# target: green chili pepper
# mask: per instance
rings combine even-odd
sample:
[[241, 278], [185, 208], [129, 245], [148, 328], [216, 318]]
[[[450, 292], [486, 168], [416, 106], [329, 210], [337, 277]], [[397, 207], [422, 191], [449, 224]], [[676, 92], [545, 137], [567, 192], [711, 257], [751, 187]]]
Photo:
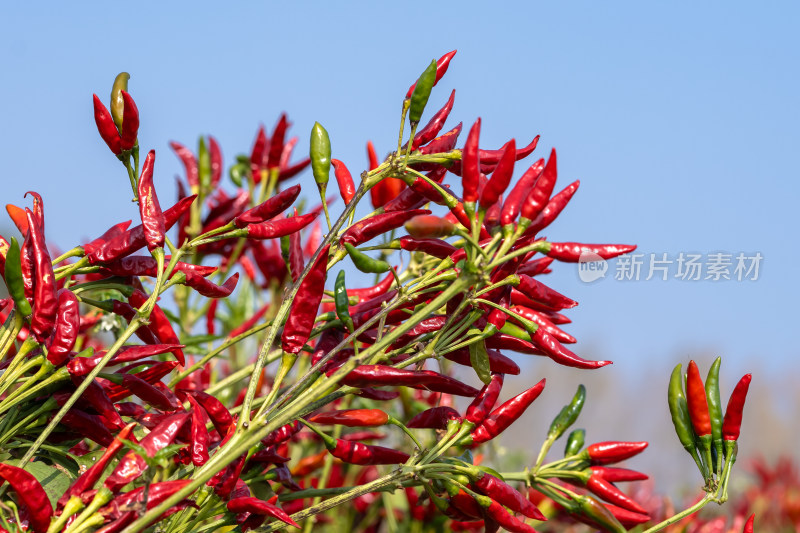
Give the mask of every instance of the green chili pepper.
[[245, 178], [246, 178], [249, 167], [249, 163], [238, 163], [231, 166], [229, 170], [229, 176], [232, 182], [238, 187], [242, 186]]
[[[488, 353], [486, 348], [485, 341], [482, 339], [469, 345], [470, 363], [479, 378], [483, 383], [488, 385], [491, 381], [490, 362]], [[481, 334], [480, 330], [475, 329], [470, 330], [470, 334]]]
[[330, 168], [331, 164], [331, 147], [328, 132], [316, 121], [311, 131], [310, 146], [310, 156], [313, 175], [315, 180], [319, 187], [325, 187], [329, 179]]
[[412, 124], [418, 123], [420, 120], [436, 80], [436, 61], [432, 60], [430, 64], [421, 75], [418, 80], [411, 96], [411, 101], [409, 111], [409, 118]]
[[343, 269], [338, 275], [335, 283], [334, 294], [334, 299], [337, 315], [350, 333], [354, 332], [354, 324], [349, 312], [349, 298], [347, 294], [345, 278], [345, 272]]
[[563, 407], [559, 414], [555, 418], [551, 424], [548, 433], [548, 440], [553, 441], [557, 439], [575, 422], [579, 415], [585, 402], [586, 392], [584, 385], [580, 384], [573, 398], [569, 404]]
[[113, 121], [117, 127], [121, 129], [123, 118], [124, 104], [121, 92], [124, 91], [128, 92], [128, 82], [131, 76], [126, 72], [121, 72], [116, 77], [112, 86], [110, 102], [111, 101], [110, 111], [112, 116]]
[[514, 324], [507, 320], [499, 331], [503, 333], [522, 340], [530, 342], [532, 338], [530, 333], [524, 329]]
[[10, 244], [5, 261], [5, 281], [8, 288], [8, 291], [14, 302], [18, 312], [24, 316], [28, 316], [32, 313], [32, 309], [27, 299], [25, 298], [24, 285], [21, 268], [20, 247], [15, 237], [11, 237]]
[[568, 437], [565, 449], [565, 457], [576, 455], [583, 448], [585, 441], [585, 429], [576, 429], [571, 432]]
[[351, 243], [345, 243], [344, 245], [354, 264], [358, 270], [367, 273], [383, 273], [390, 270], [390, 266], [387, 262], [377, 259], [372, 258], [356, 249]]
[[719, 385], [719, 375], [721, 363], [721, 357], [717, 357], [709, 370], [705, 384], [705, 387], [710, 419], [712, 428], [712, 440], [718, 457], [722, 456], [723, 449], [722, 436], [723, 412], [721, 404]]
[[700, 458], [696, 448], [696, 438], [689, 413], [684, 390], [684, 377], [681, 370], [681, 364], [678, 364], [674, 369], [671, 376], [668, 389], [668, 402], [672, 420], [677, 435], [681, 443], [686, 450], [692, 457], [700, 470], [705, 476], [705, 467]]
[[209, 189], [211, 182], [211, 166], [210, 155], [203, 137], [200, 137], [198, 144], [198, 175], [200, 186], [202, 191], [206, 191]]

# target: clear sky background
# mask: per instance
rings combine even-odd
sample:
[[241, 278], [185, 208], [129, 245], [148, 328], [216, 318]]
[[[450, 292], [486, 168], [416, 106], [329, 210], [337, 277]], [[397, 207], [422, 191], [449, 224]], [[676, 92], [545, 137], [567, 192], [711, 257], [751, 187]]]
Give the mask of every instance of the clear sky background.
[[[219, 140], [228, 163], [236, 153], [248, 152], [259, 123], [271, 128], [282, 110], [288, 112], [300, 141], [296, 158], [308, 150], [308, 133], [315, 120], [327, 126], [335, 156], [359, 171], [365, 166], [364, 143], [371, 138], [383, 154], [396, 142], [400, 103], [406, 89], [432, 58], [458, 48], [448, 74], [432, 94], [431, 106], [439, 107], [456, 87], [456, 103], [450, 122], [483, 120], [482, 143], [494, 149], [513, 136], [521, 143], [541, 133], [540, 156], [558, 147], [560, 186], [581, 178], [581, 189], [557, 223], [545, 232], [553, 240], [637, 243], [643, 253], [762, 253], [758, 281], [603, 281], [584, 285], [571, 265], [561, 265], [548, 283], [582, 303], [570, 313], [578, 353], [612, 359], [616, 365], [604, 370], [622, 391], [645, 375], [660, 399], [673, 364], [697, 357], [708, 363], [712, 354], [723, 354], [723, 396], [744, 371], [755, 373], [754, 390], [768, 394], [771, 379], [800, 378], [796, 325], [800, 256], [797, 244], [799, 83], [798, 5], [790, 2], [607, 3], [471, 2], [298, 2], [294, 3], [142, 2], [129, 5], [96, 2], [43, 5], [16, 3], [6, 6], [0, 19], [0, 176], [3, 203], [22, 203], [24, 191], [35, 189], [45, 197], [49, 239], [68, 249], [83, 237], [94, 237], [113, 223], [137, 216], [124, 170], [97, 135], [92, 116], [92, 92], [107, 100], [112, 80], [122, 69], [131, 73], [130, 89], [141, 112], [140, 144], [157, 150], [156, 181], [163, 198], [171, 199], [180, 165], [166, 144], [173, 139], [194, 147], [199, 134], [213, 134]], [[548, 365], [538, 365], [536, 375], [549, 375]]]

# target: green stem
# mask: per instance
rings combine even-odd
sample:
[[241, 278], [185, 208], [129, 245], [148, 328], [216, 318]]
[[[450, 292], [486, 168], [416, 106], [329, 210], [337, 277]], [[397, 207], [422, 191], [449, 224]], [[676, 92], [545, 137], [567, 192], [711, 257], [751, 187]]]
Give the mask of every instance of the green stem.
[[710, 495], [707, 494], [706, 496], [692, 506], [681, 512], [644, 531], [643, 533], [654, 533], [662, 530], [670, 525], [678, 522], [684, 518], [693, 514], [700, 510], [712, 500]]

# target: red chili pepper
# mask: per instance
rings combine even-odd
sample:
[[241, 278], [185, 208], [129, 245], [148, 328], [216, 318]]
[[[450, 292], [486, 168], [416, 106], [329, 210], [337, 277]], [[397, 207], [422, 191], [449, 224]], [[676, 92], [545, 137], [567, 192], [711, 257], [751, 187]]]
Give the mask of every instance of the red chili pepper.
[[[99, 513], [115, 520], [97, 532], [119, 531], [136, 518], [138, 512], [124, 510], [141, 506], [148, 510], [155, 507], [172, 495], [189, 484], [192, 480], [184, 479], [165, 481], [150, 484], [147, 488], [147, 496], [146, 503], [144, 502], [145, 486], [136, 488], [126, 493], [118, 495], [109, 505], [101, 509]], [[161, 515], [162, 519], [183, 507], [179, 504], [166, 513]]]
[[36, 533], [46, 533], [50, 525], [53, 510], [47, 494], [39, 482], [33, 475], [18, 467], [0, 463], [0, 477], [8, 482], [17, 495], [20, 506], [27, 510], [31, 529]]
[[548, 272], [550, 266], [555, 259], [548, 257], [543, 257], [525, 263], [525, 264], [518, 268], [516, 272], [520, 275], [524, 274], [533, 277]]
[[299, 353], [307, 341], [313, 327], [313, 322], [322, 299], [327, 271], [329, 244], [321, 250], [316, 262], [312, 266], [308, 274], [301, 283], [290, 308], [281, 338], [282, 349], [286, 352], [295, 354]]
[[593, 361], [584, 359], [579, 357], [565, 347], [555, 338], [540, 327], [536, 331], [532, 338], [532, 343], [541, 350], [550, 358], [557, 363], [566, 366], [587, 369], [596, 369], [613, 363], [605, 360], [599, 361]]
[[[95, 250], [91, 254], [87, 253], [86, 257], [91, 264], [106, 263], [127, 256], [143, 247], [147, 244], [143, 227], [139, 225], [113, 237]], [[173, 206], [163, 212], [165, 223], [165, 230], [169, 230], [190, 207], [197, 196], [193, 195], [179, 201]]]
[[239, 278], [238, 272], [226, 280], [221, 286], [217, 285], [200, 275], [191, 272], [187, 273], [182, 273], [186, 276], [185, 285], [190, 287], [203, 296], [210, 298], [225, 298], [229, 296], [236, 286]]
[[151, 252], [156, 249], [164, 247], [164, 235], [166, 231], [164, 216], [161, 209], [153, 182], [153, 168], [156, 158], [155, 150], [149, 151], [142, 167], [142, 174], [139, 180], [139, 214], [142, 219], [142, 227], [147, 248]]
[[493, 373], [490, 382], [483, 387], [478, 395], [468, 407], [464, 418], [477, 426], [482, 423], [494, 407], [503, 386], [504, 378], [504, 374]]
[[534, 386], [505, 402], [487, 416], [471, 433], [471, 445], [476, 445], [491, 440], [500, 434], [525, 412], [525, 411], [541, 393], [545, 386], [546, 380], [543, 379]]
[[87, 255], [93, 254], [94, 252], [108, 241], [115, 237], [124, 233], [133, 221], [129, 221], [118, 223], [107, 230], [104, 234], [90, 242], [83, 245], [84, 253]]
[[627, 528], [632, 528], [638, 525], [643, 524], [651, 520], [651, 515], [634, 512], [612, 504], [604, 504], [604, 506], [621, 524]]
[[506, 510], [502, 505], [492, 499], [490, 505], [482, 509], [485, 515], [510, 532], [515, 533], [536, 533], [536, 530], [515, 517]]
[[47, 359], [56, 367], [61, 366], [67, 359], [76, 342], [80, 326], [80, 319], [79, 304], [76, 296], [68, 289], [63, 289], [58, 292], [58, 311], [55, 322], [55, 330], [52, 337], [48, 342], [48, 346]]
[[280, 161], [283, 150], [285, 134], [290, 125], [288, 121], [285, 113], [282, 113], [274, 129], [270, 142], [266, 166], [268, 168], [279, 168], [280, 164]]
[[192, 396], [202, 407], [206, 412], [214, 426], [220, 435], [227, 435], [234, 424], [233, 418], [228, 410], [218, 399], [213, 396], [201, 391], [192, 391], [187, 394]]
[[381, 446], [373, 445], [368, 445], [358, 442], [353, 442], [341, 439], [330, 439], [334, 442], [331, 448], [330, 443], [323, 439], [328, 449], [332, 455], [346, 463], [360, 465], [401, 464], [409, 460], [410, 456], [404, 452]]
[[754, 529], [754, 524], [755, 514], [751, 514], [747, 521], [746, 522], [743, 529], [743, 533], [753, 533]]
[[102, 138], [108, 146], [111, 151], [116, 155], [120, 155], [122, 151], [122, 141], [118, 130], [109, 111], [96, 94], [93, 94], [94, 116], [97, 128]]
[[502, 155], [496, 168], [487, 184], [484, 186], [480, 196], [480, 205], [483, 209], [487, 209], [498, 202], [510, 183], [511, 178], [513, 174], [516, 149], [515, 141], [512, 139], [501, 149]]
[[[149, 327], [161, 344], [180, 345], [180, 340], [174, 330], [170, 321], [162, 309], [156, 303], [153, 308], [149, 317], [150, 322]], [[131, 306], [141, 309], [149, 299], [148, 296], [138, 289], [135, 289], [128, 300]], [[185, 357], [182, 349], [175, 349], [173, 352], [181, 366], [185, 365]]]
[[199, 187], [199, 177], [197, 160], [193, 153], [186, 147], [174, 141], [170, 141], [170, 145], [183, 164], [186, 172], [187, 182], [192, 189]]
[[413, 151], [433, 140], [441, 130], [449, 115], [453, 107], [454, 103], [455, 90], [452, 90], [449, 98], [445, 105], [440, 110], [436, 112], [430, 120], [422, 129], [418, 130], [411, 144], [411, 150]]
[[643, 473], [629, 469], [612, 467], [598, 466], [591, 466], [590, 469], [593, 475], [599, 476], [609, 482], [619, 482], [634, 481], [647, 480], [648, 476]]
[[123, 119], [120, 131], [121, 147], [122, 151], [130, 150], [135, 146], [139, 127], [139, 114], [138, 109], [132, 97], [125, 91], [121, 91], [121, 95], [124, 103]]
[[470, 397], [474, 397], [479, 391], [472, 387], [450, 377], [433, 371], [423, 370], [418, 371], [396, 368], [383, 365], [360, 365], [353, 370], [342, 380], [344, 384], [355, 387], [388, 385], [393, 386], [405, 386], [413, 388]]
[[309, 421], [326, 425], [342, 425], [348, 427], [372, 427], [385, 425], [389, 419], [388, 414], [379, 409], [350, 409], [319, 413], [309, 418]]
[[739, 437], [742, 419], [743, 410], [747, 394], [752, 377], [752, 374], [747, 374], [740, 379], [735, 388], [727, 405], [722, 427], [723, 439], [729, 441], [737, 441]]
[[480, 159], [478, 146], [479, 142], [481, 120], [478, 118], [470, 130], [464, 147], [462, 151], [462, 160], [461, 158], [462, 172], [463, 202], [466, 205], [474, 204], [478, 199], [478, 189], [481, 172], [480, 167]]
[[286, 210], [296, 199], [299, 195], [301, 191], [300, 185], [296, 185], [279, 193], [253, 208], [248, 210], [236, 217], [233, 221], [236, 227], [242, 228], [251, 224], [257, 224], [274, 217]]
[[[190, 417], [190, 413], [180, 412], [168, 416], [144, 437], [140, 443], [149, 455], [154, 456], [159, 450], [172, 443], [180, 430]], [[115, 492], [139, 476], [146, 469], [146, 461], [130, 450], [120, 461], [114, 471], [104, 482], [104, 486]]]
[[[513, 375], [520, 375], [520, 368], [514, 361], [495, 350], [488, 350], [490, 368], [490, 372]], [[458, 364], [467, 366], [471, 366], [470, 356], [467, 348], [463, 348], [449, 353], [443, 354], [443, 357]]]
[[403, 225], [412, 238], [425, 239], [445, 237], [452, 235], [455, 231], [455, 227], [449, 220], [433, 215], [418, 215], [408, 221]]
[[521, 210], [521, 219], [533, 220], [545, 207], [549, 200], [555, 185], [557, 178], [557, 161], [555, 149], [552, 149], [550, 156], [542, 172], [538, 178], [535, 184], [528, 194]]
[[[425, 155], [448, 152], [454, 149], [458, 138], [462, 130], [463, 124], [459, 123], [452, 129], [436, 138], [424, 146], [419, 147], [420, 154]], [[414, 166], [419, 170], [431, 170], [439, 166], [435, 164], [418, 165]]]
[[248, 513], [273, 517], [289, 525], [300, 528], [300, 525], [295, 522], [284, 510], [279, 507], [253, 497], [243, 497], [234, 499], [227, 502], [227, 508], [230, 512], [239, 513]]
[[534, 235], [550, 225], [554, 221], [567, 205], [579, 187], [580, 181], [576, 180], [550, 199], [546, 206], [531, 222], [524, 235]]
[[409, 428], [421, 428], [445, 430], [450, 420], [460, 420], [461, 417], [457, 410], [448, 406], [437, 406], [421, 412], [414, 416], [406, 425]]
[[[155, 344], [143, 346], [126, 346], [121, 348], [106, 365], [108, 367], [140, 360], [157, 355], [169, 352], [182, 347], [183, 349], [184, 345], [174, 345]], [[71, 375], [76, 376], [82, 376], [88, 374], [104, 356], [106, 352], [102, 351], [91, 357], [76, 357], [70, 360], [66, 366]]]
[[586, 244], [566, 242], [564, 243], [550, 243], [551, 247], [547, 255], [559, 261], [571, 263], [579, 262], [582, 253], [589, 252], [599, 255], [602, 259], [610, 259], [634, 251], [637, 245], [590, 244]]
[[305, 266], [304, 261], [304, 256], [302, 246], [300, 232], [296, 232], [288, 235], [289, 243], [289, 269], [292, 281], [296, 283], [303, 271]]
[[261, 179], [260, 170], [266, 167], [266, 163], [268, 159], [269, 143], [263, 126], [260, 126], [251, 152], [250, 160], [253, 173], [253, 178], [256, 183], [260, 183]]
[[[104, 419], [109, 429], [116, 430], [123, 429], [125, 425], [111, 400], [101, 385], [94, 379], [84, 391], [79, 399], [78, 405], [87, 405], [99, 413]], [[73, 383], [76, 387], [83, 381], [83, 378], [76, 376], [70, 376]], [[71, 393], [63, 393], [68, 396], [62, 400], [57, 393], [56, 398], [60, 406], [64, 404]]]
[[209, 458], [209, 453], [208, 448], [210, 437], [206, 427], [207, 416], [204, 409], [192, 395], [186, 395], [186, 398], [192, 406], [191, 437], [191, 451], [192, 463], [196, 466], [201, 466], [207, 462]]
[[[146, 370], [136, 373], [136, 376], [151, 384], [160, 380], [170, 372], [178, 365], [178, 361], [169, 361], [156, 363], [151, 360], [150, 364], [155, 363], [155, 364]], [[108, 395], [112, 402], [116, 402], [132, 395], [125, 387], [112, 384], [108, 386], [104, 385]], [[117, 373], [127, 372], [128, 368], [124, 367]], [[146, 362], [133, 363], [134, 367], [140, 365]]]
[[122, 440], [130, 439], [135, 441], [135, 437], [131, 437], [131, 433], [136, 424], [132, 422], [123, 428], [93, 465], [83, 472], [59, 499], [57, 503], [57, 508], [63, 508], [72, 496], [80, 496], [91, 490], [102, 475], [108, 465], [123, 446]]
[[419, 251], [437, 258], [443, 259], [449, 256], [456, 251], [455, 247], [446, 241], [439, 239], [426, 238], [416, 239], [412, 237], [404, 236], [397, 239], [401, 249], [408, 251]]
[[586, 488], [602, 499], [610, 502], [637, 513], [646, 514], [646, 510], [608, 481], [598, 475], [592, 474], [587, 480], [585, 484]]
[[66, 427], [78, 433], [81, 437], [85, 437], [104, 447], [109, 446], [113, 440], [113, 436], [103, 423], [101, 417], [87, 413], [81, 410], [74, 408], [70, 408], [62, 418], [59, 423]]
[[628, 442], [608, 441], [593, 444], [587, 447], [580, 455], [590, 460], [593, 465], [601, 465], [619, 462], [639, 454], [648, 446], [648, 442]]
[[[480, 150], [480, 158], [482, 164], [495, 164], [499, 163], [503, 155], [503, 148], [496, 150]], [[537, 147], [540, 136], [536, 135], [528, 145], [515, 151], [514, 160], [518, 161], [530, 155], [535, 149]]]
[[691, 420], [696, 434], [699, 437], [710, 435], [712, 431], [705, 388], [696, 363], [692, 360], [689, 364], [686, 385], [686, 391], [687, 403]]
[[302, 215], [270, 221], [253, 224], [246, 226], [247, 233], [247, 237], [259, 239], [270, 239], [282, 237], [301, 230], [313, 222], [320, 213], [312, 212]]
[[222, 153], [219, 145], [215, 138], [211, 136], [208, 137], [211, 171], [211, 188], [216, 189], [222, 177], [223, 163]]
[[154, 386], [150, 384], [133, 374], [124, 374], [122, 382], [122, 386], [126, 388], [133, 394], [152, 406], [165, 411], [177, 410], [182, 408], [179, 401], [173, 397], [168, 396]]
[[551, 335], [562, 343], [575, 343], [577, 340], [571, 335], [558, 328], [546, 315], [541, 312], [533, 310], [524, 306], [518, 305], [510, 308], [511, 311], [516, 313], [525, 318], [534, 322], [547, 333]]
[[[434, 86], [439, 82], [446, 72], [449, 66], [449, 64], [452, 58], [457, 52], [457, 50], [454, 50], [445, 54], [437, 60], [436, 65], [436, 74], [434, 84]], [[416, 86], [416, 80], [411, 86], [408, 91], [405, 98], [407, 99], [410, 98]]]
[[346, 243], [356, 246], [368, 241], [375, 237], [391, 231], [400, 227], [407, 221], [418, 215], [425, 215], [430, 214], [430, 211], [422, 209], [417, 209], [401, 212], [394, 212], [379, 214], [357, 222], [348, 228], [342, 235], [340, 241], [343, 246]]
[[377, 296], [387, 293], [393, 284], [395, 279], [391, 272], [375, 286], [364, 288], [356, 288], [347, 290], [348, 297], [355, 298], [362, 302], [367, 301]]
[[529, 518], [541, 521], [546, 521], [547, 519], [535, 505], [526, 499], [526, 497], [514, 488], [495, 476], [481, 471], [474, 484], [476, 488], [497, 502], [507, 507], [515, 512], [521, 513]]
[[542, 303], [553, 309], [560, 310], [574, 307], [578, 305], [577, 302], [561, 294], [542, 283], [524, 274], [520, 276], [520, 283], [516, 288], [527, 297], [531, 299]]
[[281, 427], [269, 434], [263, 439], [261, 441], [262, 445], [266, 448], [282, 443], [288, 440], [302, 429], [302, 424], [297, 420]]
[[[106, 264], [102, 267], [101, 272], [106, 272], [110, 275], [123, 277], [132, 276], [136, 276], [157, 277], [157, 262], [152, 256], [128, 256]], [[202, 265], [195, 265], [178, 261], [175, 266], [172, 276], [179, 272], [189, 272], [206, 277], [217, 271], [217, 267]], [[169, 261], [171, 257], [167, 255], [164, 260]]]
[[30, 241], [33, 251], [33, 261], [35, 272], [33, 311], [30, 322], [32, 331], [39, 342], [44, 342], [53, 332], [57, 315], [57, 308], [56, 285], [50, 256], [48, 252], [43, 233], [41, 228], [30, 210], [26, 210], [27, 221], [30, 229], [29, 233]]
[[353, 179], [350, 172], [342, 161], [335, 159], [331, 159], [331, 160], [341, 196], [345, 204], [349, 204], [355, 195], [356, 189]]

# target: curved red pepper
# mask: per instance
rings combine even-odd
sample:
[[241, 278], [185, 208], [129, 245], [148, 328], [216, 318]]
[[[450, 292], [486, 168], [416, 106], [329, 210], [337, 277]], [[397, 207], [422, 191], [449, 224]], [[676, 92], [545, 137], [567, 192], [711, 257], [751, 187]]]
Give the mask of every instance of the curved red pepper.
[[300, 528], [300, 525], [295, 522], [284, 510], [279, 507], [253, 497], [241, 497], [229, 500], [226, 505], [228, 510], [235, 513], [248, 513], [273, 517], [289, 525]]
[[490, 179], [481, 192], [480, 197], [480, 205], [483, 209], [487, 209], [498, 202], [510, 183], [511, 178], [513, 174], [516, 150], [516, 146], [514, 138], [504, 145], [501, 151], [502, 154], [496, 168], [492, 174]]
[[130, 150], [135, 146], [140, 122], [138, 109], [133, 99], [127, 91], [121, 91], [121, 95], [124, 103], [123, 118], [120, 132], [121, 150]]
[[98, 131], [104, 141], [115, 155], [121, 154], [122, 150], [122, 141], [118, 130], [109, 111], [96, 94], [93, 94], [94, 117]]
[[423, 128], [418, 130], [411, 144], [411, 150], [413, 151], [429, 142], [435, 138], [441, 130], [449, 115], [453, 107], [454, 103], [455, 90], [452, 90], [449, 98], [445, 105], [440, 110], [436, 112], [427, 124]]
[[477, 426], [482, 423], [493, 408], [498, 398], [503, 386], [504, 378], [504, 374], [493, 373], [490, 382], [483, 387], [478, 395], [468, 407], [464, 418]]
[[30, 229], [29, 233], [30, 241], [33, 252], [33, 261], [35, 278], [34, 291], [33, 312], [31, 318], [31, 329], [39, 342], [44, 342], [54, 330], [57, 311], [56, 283], [51, 260], [46, 244], [42, 229], [30, 210], [26, 209], [27, 220]]
[[329, 249], [329, 245], [322, 249], [316, 261], [312, 266], [308, 274], [301, 283], [290, 308], [281, 338], [282, 349], [287, 352], [297, 354], [306, 343], [313, 327], [313, 322], [322, 299], [327, 271], [327, 262]]
[[345, 204], [349, 204], [355, 195], [356, 191], [356, 188], [351, 174], [343, 162], [337, 159], [331, 159], [331, 162], [334, 168], [334, 172], [338, 185], [341, 196]]
[[400, 227], [406, 222], [415, 216], [431, 214], [429, 210], [421, 209], [379, 214], [357, 222], [348, 228], [342, 235], [340, 241], [343, 246], [346, 243], [357, 246], [378, 236]]
[[221, 286], [217, 285], [200, 275], [190, 272], [184, 273], [186, 277], [185, 285], [190, 287], [203, 296], [210, 298], [225, 298], [229, 296], [236, 287], [239, 277], [239, 273], [237, 272], [227, 280]]
[[480, 425], [473, 430], [471, 434], [471, 442], [472, 446], [491, 440], [501, 433], [523, 414], [525, 411], [542, 392], [546, 383], [546, 379], [543, 379], [532, 387], [505, 402], [487, 416]]
[[75, 345], [80, 327], [80, 317], [79, 304], [76, 296], [68, 289], [61, 289], [58, 293], [58, 311], [55, 322], [55, 330], [52, 337], [49, 341], [47, 356], [48, 360], [56, 367], [60, 366], [66, 361]]
[[552, 149], [550, 156], [540, 176], [526, 198], [521, 211], [521, 218], [529, 220], [533, 220], [545, 207], [549, 200], [555, 185], [557, 178], [557, 161], [555, 149]]
[[[446, 72], [449, 66], [450, 61], [457, 52], [457, 50], [454, 50], [445, 54], [437, 60], [436, 65], [436, 73], [435, 77], [434, 86], [439, 82]], [[406, 95], [406, 99], [410, 98], [416, 86], [416, 80], [410, 87]]]
[[256, 224], [272, 218], [278, 215], [287, 209], [296, 199], [299, 195], [301, 191], [300, 185], [295, 185], [273, 196], [257, 206], [246, 211], [239, 216], [235, 217], [233, 221], [236, 227], [242, 228], [251, 224]]
[[647, 511], [632, 499], [604, 478], [594, 474], [586, 480], [586, 488], [602, 499], [618, 505], [624, 508], [637, 513], [646, 514]]
[[199, 187], [199, 182], [198, 163], [196, 158], [192, 152], [186, 147], [174, 141], [170, 141], [170, 146], [179, 158], [183, 164], [186, 172], [187, 181], [190, 187], [193, 188]]
[[52, 506], [45, 491], [39, 482], [33, 475], [18, 467], [0, 463], [0, 477], [8, 482], [17, 495], [19, 503], [27, 510], [31, 529], [36, 533], [47, 533], [53, 512]]
[[736, 441], [739, 437], [742, 419], [743, 410], [747, 394], [752, 377], [752, 374], [746, 374], [739, 381], [733, 391], [727, 405], [722, 427], [723, 439], [729, 441]]
[[482, 471], [474, 483], [474, 486], [497, 502], [507, 507], [513, 511], [521, 513], [529, 518], [541, 521], [546, 521], [547, 519], [536, 506], [532, 503], [521, 493], [500, 479]]
[[559, 215], [567, 205], [580, 186], [580, 181], [576, 180], [554, 196], [550, 200], [542, 211], [531, 222], [524, 235], [534, 235], [551, 224]]
[[575, 263], [579, 261], [582, 254], [588, 252], [599, 255], [603, 259], [610, 259], [633, 251], [638, 247], [635, 245], [611, 244], [588, 244], [568, 242], [562, 243], [550, 243], [551, 247], [547, 254], [550, 257], [562, 262]]
[[450, 420], [458, 420], [462, 418], [456, 409], [448, 406], [437, 406], [421, 412], [414, 416], [406, 425], [409, 428], [420, 428], [444, 430]]
[[248, 238], [265, 239], [270, 239], [279, 238], [299, 231], [313, 222], [320, 213], [315, 212], [311, 212], [306, 214], [277, 220], [251, 224], [246, 227]]
[[153, 182], [155, 151], [151, 150], [146, 156], [138, 184], [139, 206], [140, 216], [142, 221], [143, 235], [149, 252], [164, 246], [166, 228], [165, 223], [165, 218], [160, 206]]

